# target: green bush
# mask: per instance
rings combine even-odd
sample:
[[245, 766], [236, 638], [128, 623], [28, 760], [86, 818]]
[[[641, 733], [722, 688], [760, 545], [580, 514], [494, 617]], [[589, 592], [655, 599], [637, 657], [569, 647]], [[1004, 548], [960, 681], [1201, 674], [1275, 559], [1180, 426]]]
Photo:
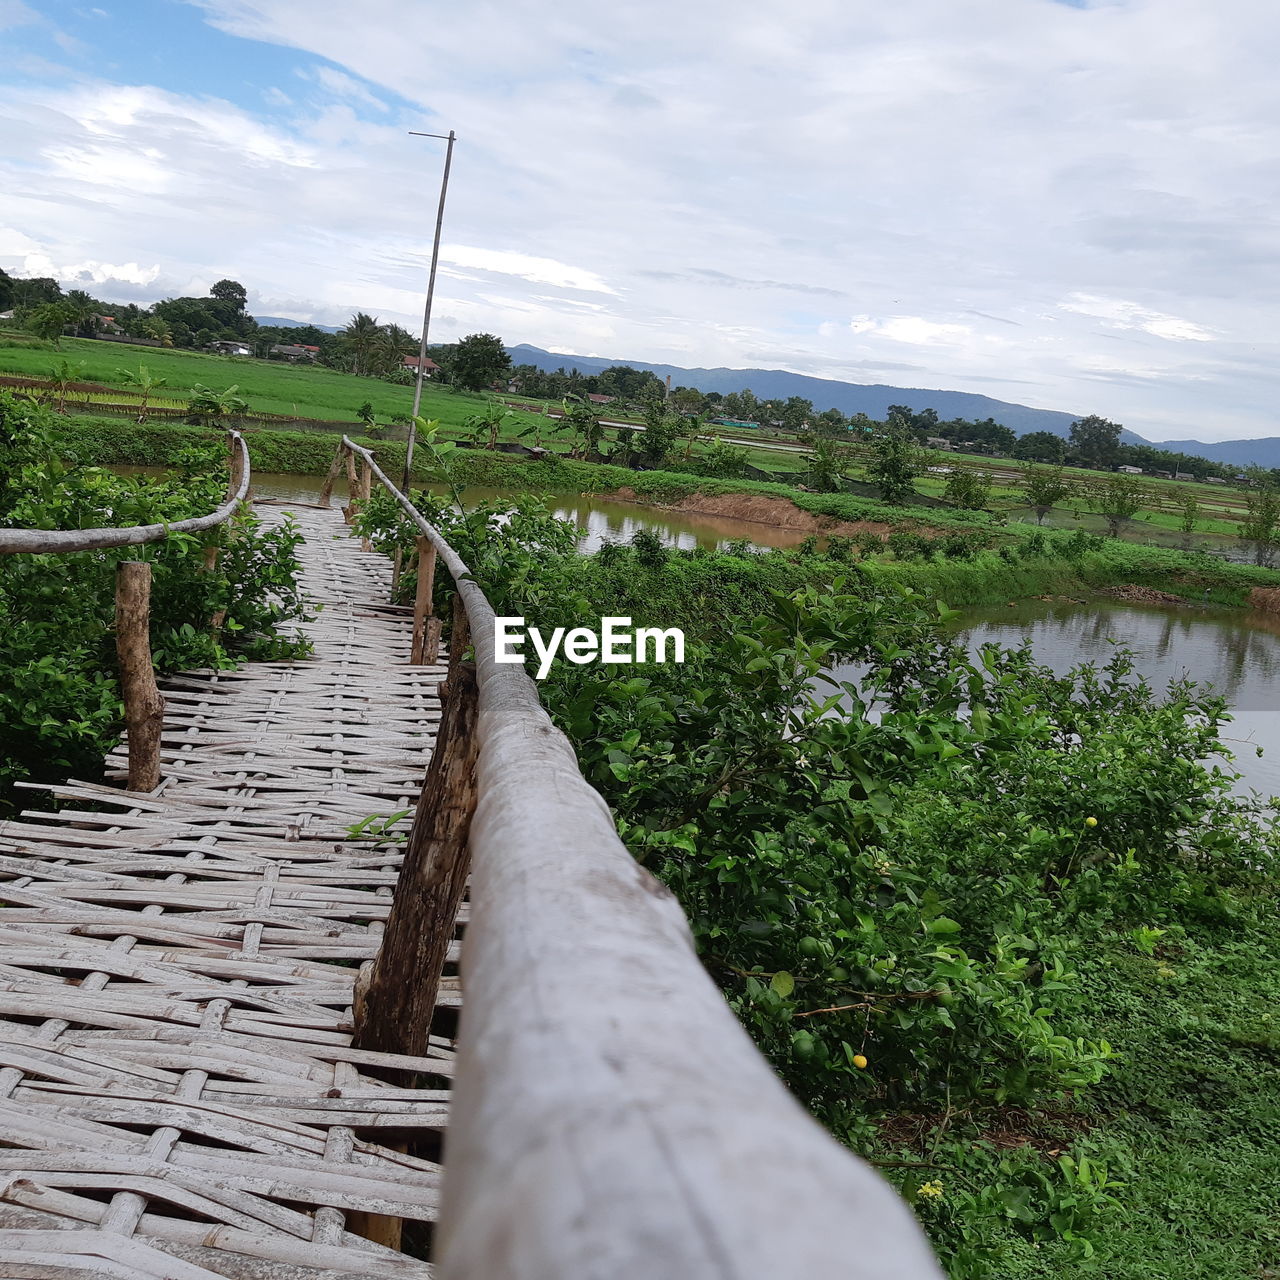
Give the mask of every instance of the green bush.
[[[301, 536], [289, 525], [266, 531], [246, 508], [232, 523], [198, 536], [175, 534], [159, 543], [102, 552], [0, 555], [0, 665], [7, 677], [0, 689], [0, 807], [8, 805], [14, 780], [52, 781], [73, 773], [92, 775], [120, 730], [122, 711], [116, 682], [112, 632], [115, 565], [122, 559], [145, 559], [152, 564], [151, 631], [153, 658], [159, 670], [234, 665], [243, 658], [285, 656], [303, 651], [299, 642], [282, 639], [280, 624], [302, 612], [294, 550]], [[0, 394], [0, 527], [46, 529], [126, 526], [176, 520], [211, 511], [221, 504], [227, 487], [223, 448], [191, 450], [187, 432], [178, 437], [185, 446], [166, 458], [179, 469], [161, 481], [128, 480], [76, 462], [51, 416], [28, 401]], [[220, 549], [216, 568], [208, 570], [203, 559], [209, 546]]]

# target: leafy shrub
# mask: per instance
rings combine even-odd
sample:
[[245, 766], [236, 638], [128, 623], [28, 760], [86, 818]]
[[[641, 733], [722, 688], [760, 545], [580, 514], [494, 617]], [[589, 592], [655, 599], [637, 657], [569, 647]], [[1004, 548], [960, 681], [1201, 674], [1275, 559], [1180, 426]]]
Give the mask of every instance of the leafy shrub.
[[[8, 677], [0, 689], [0, 805], [7, 803], [12, 782], [21, 777], [48, 782], [73, 772], [92, 774], [122, 728], [112, 635], [115, 565], [122, 559], [147, 559], [152, 565], [151, 633], [154, 662], [161, 671], [203, 666], [227, 667], [246, 657], [281, 657], [303, 652], [304, 646], [281, 635], [280, 624], [302, 613], [294, 551], [300, 536], [291, 525], [265, 531], [246, 507], [233, 522], [199, 536], [175, 534], [159, 543], [114, 551], [0, 556], [0, 663]], [[226, 484], [223, 447], [182, 455], [180, 472], [157, 482], [129, 479], [62, 460], [50, 415], [30, 403], [0, 393], [0, 526], [50, 529], [123, 526], [171, 521], [209, 512], [222, 503]], [[205, 550], [219, 548], [217, 567], [206, 567]]]

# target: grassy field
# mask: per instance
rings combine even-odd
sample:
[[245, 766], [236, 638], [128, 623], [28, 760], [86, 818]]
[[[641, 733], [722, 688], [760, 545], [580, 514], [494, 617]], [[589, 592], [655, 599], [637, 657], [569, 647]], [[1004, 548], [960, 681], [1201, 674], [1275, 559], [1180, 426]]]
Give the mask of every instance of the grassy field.
[[[61, 350], [24, 344], [9, 347], [0, 336], [0, 373], [45, 378], [65, 359], [72, 366], [77, 380], [126, 386], [119, 369], [136, 370], [141, 363], [155, 377], [167, 380], [156, 394], [184, 398], [197, 383], [219, 390], [236, 384], [252, 411], [355, 423], [357, 411], [366, 400], [372, 404], [379, 422], [387, 423], [393, 415], [408, 413], [412, 406], [413, 388], [393, 385], [379, 379], [359, 377], [315, 365], [301, 365], [180, 350], [143, 347], [92, 340], [62, 339]], [[423, 414], [453, 428], [487, 404], [484, 396], [425, 385], [422, 404]], [[518, 415], [523, 424], [532, 415]]]
[[[312, 365], [294, 365], [240, 357], [63, 338], [60, 351], [20, 333], [0, 331], [0, 373], [45, 378], [64, 359], [74, 368], [77, 380], [127, 386], [119, 371], [145, 365], [154, 377], [166, 379], [156, 394], [181, 400], [199, 383], [219, 390], [236, 384], [253, 411], [353, 424], [361, 404], [371, 402], [379, 423], [386, 425], [395, 416], [409, 413], [413, 389]], [[1192, 493], [1201, 505], [1194, 532], [1201, 535], [1237, 536], [1245, 510], [1245, 493], [1232, 488], [1142, 477], [1152, 501], [1134, 517], [1126, 536], [1162, 542], [1176, 542], [1181, 522], [1180, 504]], [[1027, 463], [950, 452], [937, 456], [940, 465], [960, 465], [988, 471], [993, 481], [989, 508], [1014, 519], [1029, 518], [1019, 481]], [[440, 421], [448, 437], [466, 438], [465, 420], [484, 408], [489, 397], [427, 385], [423, 393], [422, 414]], [[808, 469], [808, 452], [760, 447], [775, 438], [752, 435], [743, 452], [749, 465], [801, 484]], [[1067, 523], [1092, 530], [1103, 524], [1079, 499], [1069, 499], [1048, 521], [1060, 527]], [[510, 442], [537, 420], [534, 414], [517, 410], [504, 424], [499, 437]], [[944, 475], [925, 474], [915, 481], [918, 493], [940, 499], [947, 483]], [[1067, 475], [1078, 483], [1100, 482], [1102, 473], [1070, 470]], [[567, 447], [549, 430], [543, 442], [555, 450]], [[854, 479], [865, 479], [863, 466], [856, 463], [849, 472]], [[693, 444], [690, 455], [696, 460], [706, 449], [701, 442]], [[539, 403], [523, 396], [519, 403]]]

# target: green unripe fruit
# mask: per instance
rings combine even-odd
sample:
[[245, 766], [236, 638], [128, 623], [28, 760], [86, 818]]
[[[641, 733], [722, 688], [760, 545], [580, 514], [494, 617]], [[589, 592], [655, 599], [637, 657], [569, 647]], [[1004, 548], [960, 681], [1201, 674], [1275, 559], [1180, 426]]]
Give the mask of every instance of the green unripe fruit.
[[811, 936], [806, 936], [799, 939], [798, 950], [801, 955], [808, 958], [814, 958], [820, 955], [822, 950], [822, 944], [820, 940]]
[[797, 1032], [792, 1039], [792, 1047], [796, 1057], [805, 1060], [811, 1059], [815, 1054], [816, 1046], [813, 1036], [807, 1032]]
[[832, 981], [841, 983], [849, 981], [850, 975], [848, 970], [842, 966], [837, 965], [832, 967], [830, 971], [830, 977]]

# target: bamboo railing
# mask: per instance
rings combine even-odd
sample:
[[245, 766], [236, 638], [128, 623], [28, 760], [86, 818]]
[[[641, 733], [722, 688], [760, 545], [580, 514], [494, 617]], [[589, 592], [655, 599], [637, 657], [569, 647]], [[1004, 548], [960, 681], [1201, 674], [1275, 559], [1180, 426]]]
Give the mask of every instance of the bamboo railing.
[[[164, 702], [156, 683], [150, 645], [150, 611], [151, 565], [145, 561], [120, 561], [116, 569], [115, 600], [116, 645], [128, 747], [128, 790], [153, 791], [159, 783]], [[229, 484], [225, 501], [210, 514], [174, 522], [130, 527], [71, 530], [0, 529], [0, 554], [58, 554], [157, 543], [175, 533], [195, 533], [218, 526], [231, 517], [248, 492], [251, 474], [248, 450], [240, 433], [230, 432]]]
[[451, 575], [457, 590], [444, 716], [378, 959], [362, 978], [355, 1012], [357, 1045], [407, 1053], [426, 1039], [447, 942], [469, 873], [472, 909], [461, 956], [465, 991], [436, 1256], [443, 1280], [744, 1280], [748, 1277], [855, 1277], [879, 1280], [924, 1280], [941, 1274], [908, 1208], [872, 1169], [833, 1141], [788, 1093], [754, 1046], [698, 960], [686, 920], [672, 894], [635, 862], [619, 839], [608, 806], [582, 776], [569, 740], [552, 724], [524, 667], [495, 661], [494, 610], [458, 555], [364, 450], [344, 437], [339, 457], [363, 467], [352, 494], [367, 495], [371, 476], [392, 496]]

